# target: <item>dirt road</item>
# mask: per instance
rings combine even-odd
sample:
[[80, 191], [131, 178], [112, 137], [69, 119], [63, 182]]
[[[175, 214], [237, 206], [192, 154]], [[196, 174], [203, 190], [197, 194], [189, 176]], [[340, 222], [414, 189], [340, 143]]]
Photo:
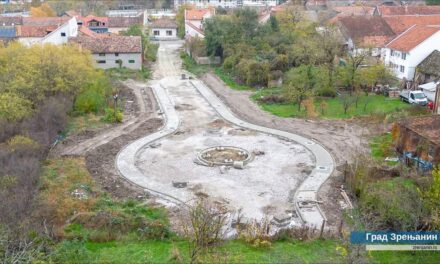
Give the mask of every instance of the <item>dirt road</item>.
[[260, 125], [299, 134], [316, 140], [326, 147], [334, 156], [338, 165], [351, 158], [350, 155], [356, 153], [361, 150], [367, 145], [364, 136], [368, 131], [354, 123], [350, 125], [350, 121], [326, 120], [309, 120], [293, 118], [283, 118], [275, 116], [263, 110], [249, 98], [253, 92], [245, 91], [237, 91], [227, 87], [214, 73], [208, 73], [201, 78], [226, 104], [237, 116], [249, 122]]
[[78, 155], [82, 155], [100, 146], [109, 142], [122, 135], [130, 133], [136, 129], [148, 119], [156, 117], [156, 102], [150, 88], [144, 83], [137, 82], [133, 80], [128, 80], [122, 83], [127, 87], [132, 90], [135, 96], [138, 108], [138, 112], [134, 115], [124, 116], [124, 122], [120, 125], [104, 131], [93, 137], [77, 143], [65, 148], [62, 152], [62, 155], [67, 156]]

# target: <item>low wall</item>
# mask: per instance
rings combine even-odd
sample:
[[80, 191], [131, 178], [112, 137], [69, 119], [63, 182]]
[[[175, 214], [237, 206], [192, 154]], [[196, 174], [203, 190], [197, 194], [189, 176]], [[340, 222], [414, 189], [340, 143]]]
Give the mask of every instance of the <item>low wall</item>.
[[219, 56], [213, 57], [197, 57], [193, 56], [194, 60], [198, 63], [197, 64], [205, 65], [216, 64], [220, 64], [221, 62], [221, 60]]

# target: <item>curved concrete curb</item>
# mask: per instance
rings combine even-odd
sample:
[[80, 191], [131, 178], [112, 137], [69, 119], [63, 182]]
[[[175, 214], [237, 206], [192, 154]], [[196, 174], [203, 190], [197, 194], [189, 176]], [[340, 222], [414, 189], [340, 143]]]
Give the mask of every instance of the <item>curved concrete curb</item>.
[[[179, 204], [184, 202], [170, 195], [157, 191], [160, 188], [155, 188], [154, 182], [149, 181], [136, 166], [136, 160], [140, 151], [148, 147], [148, 145], [155, 141], [173, 133], [177, 130], [180, 121], [174, 107], [174, 105], [166, 91], [160, 84], [152, 85], [152, 89], [160, 109], [163, 114], [164, 124], [158, 131], [154, 133], [141, 138], [127, 145], [118, 153], [115, 161], [115, 165], [120, 175], [127, 179], [129, 181], [153, 193], [163, 199], [171, 202]], [[149, 188], [144, 187], [149, 185]]]
[[201, 81], [195, 80], [190, 82], [215, 110], [218, 114], [231, 123], [249, 129], [288, 139], [296, 142], [302, 145], [313, 153], [315, 157], [316, 167], [306, 179], [302, 183], [295, 194], [295, 207], [305, 224], [312, 226], [319, 227], [326, 219], [317, 202], [317, 193], [323, 183], [327, 180], [334, 170], [334, 160], [330, 153], [322, 146], [318, 143], [302, 136], [279, 130], [260, 126], [252, 124], [237, 118], [209, 88]]

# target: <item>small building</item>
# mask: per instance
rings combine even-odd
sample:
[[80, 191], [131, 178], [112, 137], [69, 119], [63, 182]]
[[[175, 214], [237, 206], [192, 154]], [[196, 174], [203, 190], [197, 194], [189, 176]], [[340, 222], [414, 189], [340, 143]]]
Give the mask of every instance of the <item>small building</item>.
[[185, 10], [184, 16], [185, 20], [185, 36], [186, 38], [190, 38], [195, 37], [204, 38], [205, 36], [203, 28], [204, 21], [213, 17], [215, 13], [215, 10], [211, 9], [196, 9], [192, 10]]
[[42, 44], [51, 44], [58, 45], [67, 44], [69, 37], [76, 37], [78, 33], [77, 21], [75, 17], [70, 18], [66, 17], [62, 18], [58, 17], [24, 17], [20, 25], [12, 26], [0, 26], [0, 38], [6, 42], [15, 40], [25, 45]]
[[85, 26], [89, 28], [91, 30], [97, 33], [107, 33], [108, 31], [108, 21], [109, 21], [108, 17], [100, 17], [92, 15], [89, 15], [85, 17], [78, 16], [77, 18], [79, 27], [80, 26]]
[[160, 19], [158, 19], [153, 21], [150, 25], [150, 36], [156, 40], [175, 40], [179, 37], [177, 37], [177, 32], [178, 26], [176, 22], [172, 20], [164, 18]]
[[440, 26], [434, 26], [414, 25], [388, 43], [384, 53], [385, 60], [384, 61], [387, 66], [391, 68], [399, 79], [414, 80], [416, 67], [435, 50], [440, 50]]
[[382, 53], [382, 49], [391, 39], [395, 37], [395, 33], [381, 17], [365, 16], [347, 16], [343, 17], [340, 17], [338, 23], [340, 31], [345, 39], [345, 44], [349, 52], [358, 53], [363, 51], [366, 49], [370, 51], [372, 56], [380, 56]]
[[108, 35], [98, 34], [95, 36], [91, 36], [83, 35], [70, 39], [70, 43], [79, 45], [81, 48], [89, 50], [97, 68], [106, 69], [124, 67], [135, 70], [141, 70], [143, 63], [143, 52], [141, 38], [140, 36], [128, 36]]
[[420, 82], [421, 83], [427, 83], [432, 82], [436, 80], [440, 80], [440, 50], [434, 50], [431, 54], [422, 61], [417, 67], [417, 72], [420, 77], [419, 76]]
[[396, 123], [393, 132], [396, 147], [399, 152], [405, 154], [410, 153], [410, 157], [415, 157], [423, 161], [435, 165], [440, 163], [440, 115], [433, 115], [431, 116], [419, 117], [402, 120]]
[[143, 26], [144, 22], [144, 17], [143, 12], [140, 16], [132, 17], [109, 17], [108, 20], [108, 32], [117, 34], [122, 31], [125, 31], [134, 25], [138, 25]]

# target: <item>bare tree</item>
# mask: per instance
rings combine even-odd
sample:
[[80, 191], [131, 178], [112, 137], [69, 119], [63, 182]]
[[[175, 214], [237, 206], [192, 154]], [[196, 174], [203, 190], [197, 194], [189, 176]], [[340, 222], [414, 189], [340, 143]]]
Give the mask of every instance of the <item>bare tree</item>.
[[205, 199], [200, 199], [192, 206], [190, 206], [183, 218], [183, 230], [189, 241], [189, 251], [190, 263], [196, 263], [201, 254], [210, 246], [214, 245], [222, 239], [224, 234], [223, 233], [226, 222], [226, 212], [219, 206]]

